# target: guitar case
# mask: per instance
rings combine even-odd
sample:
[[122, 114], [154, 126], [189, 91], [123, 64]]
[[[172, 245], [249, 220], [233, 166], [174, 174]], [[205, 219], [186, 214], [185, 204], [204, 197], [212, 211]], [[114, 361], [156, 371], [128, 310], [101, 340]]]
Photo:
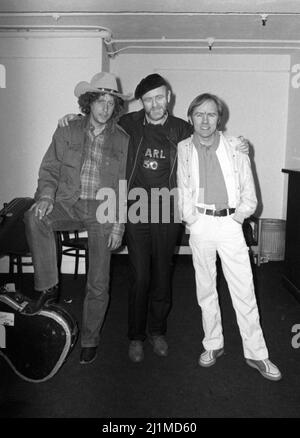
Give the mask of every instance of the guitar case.
[[52, 304], [50, 305], [45, 305], [39, 309], [36, 308], [34, 301], [17, 292], [8, 292], [5, 286], [0, 288], [0, 354], [7, 362], [16, 374], [23, 379], [30, 382], [38, 383], [47, 381], [57, 373], [64, 363], [75, 345], [78, 335], [78, 327], [76, 322], [69, 312], [60, 306]]

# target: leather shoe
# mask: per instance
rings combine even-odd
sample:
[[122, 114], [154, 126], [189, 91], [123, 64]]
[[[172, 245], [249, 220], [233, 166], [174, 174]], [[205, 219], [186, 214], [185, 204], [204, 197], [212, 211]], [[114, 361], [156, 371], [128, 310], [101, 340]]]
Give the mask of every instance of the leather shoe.
[[41, 294], [40, 295], [36, 303], [36, 308], [40, 308], [45, 305], [46, 306], [53, 303], [57, 303], [59, 299], [59, 291], [58, 284], [50, 288], [39, 292]]
[[211, 350], [206, 350], [200, 355], [199, 362], [198, 362], [200, 366], [205, 367], [209, 367], [215, 364], [216, 363], [216, 359], [222, 355], [223, 355], [224, 351], [224, 350], [222, 347], [221, 349]]
[[139, 340], [132, 340], [129, 345], [128, 355], [131, 360], [132, 361], [136, 363], [140, 362], [144, 359], [143, 342]]
[[87, 364], [91, 363], [96, 359], [97, 355], [97, 347], [82, 347], [80, 357], [80, 364]]
[[24, 313], [28, 314], [29, 315], [33, 315], [38, 314], [43, 307], [47, 307], [49, 305], [53, 303], [57, 303], [59, 299], [59, 288], [58, 284], [48, 289], [41, 291], [34, 291], [39, 294], [39, 296], [37, 300], [30, 300], [30, 301], [24, 309]]
[[158, 356], [165, 357], [168, 355], [168, 346], [165, 336], [159, 335], [154, 335], [156, 336], [152, 336], [149, 338], [149, 342], [153, 345], [153, 349], [154, 353], [158, 355]]

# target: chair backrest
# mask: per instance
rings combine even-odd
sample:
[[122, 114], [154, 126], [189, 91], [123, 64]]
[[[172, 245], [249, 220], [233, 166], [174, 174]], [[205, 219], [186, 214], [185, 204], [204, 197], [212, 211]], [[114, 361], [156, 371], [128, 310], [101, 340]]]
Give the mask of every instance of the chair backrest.
[[60, 232], [61, 236], [61, 240], [62, 244], [69, 242], [80, 239], [79, 238], [79, 231], [77, 230], [73, 230], [75, 231], [62, 231]]

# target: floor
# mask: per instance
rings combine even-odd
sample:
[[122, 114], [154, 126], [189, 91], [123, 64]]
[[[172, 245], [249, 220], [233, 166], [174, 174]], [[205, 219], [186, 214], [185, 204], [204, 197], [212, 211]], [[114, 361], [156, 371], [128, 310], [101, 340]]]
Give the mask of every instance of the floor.
[[[143, 418], [195, 419], [212, 418], [300, 418], [300, 344], [295, 343], [293, 327], [300, 323], [300, 304], [282, 285], [283, 262], [269, 262], [253, 269], [262, 324], [271, 359], [280, 367], [284, 377], [281, 382], [271, 382], [265, 379], [255, 370], [247, 366], [243, 358], [241, 342], [226, 283], [222, 275], [219, 276], [219, 291], [225, 340], [225, 355], [217, 361], [216, 365], [208, 369], [199, 368], [197, 361], [202, 348], [201, 342], [202, 336], [201, 312], [196, 302], [194, 273], [190, 256], [176, 256], [173, 280], [173, 303], [168, 322], [169, 357], [165, 358], [156, 357], [150, 344], [145, 341], [145, 361], [139, 364], [131, 363], [127, 356], [128, 342], [126, 335], [127, 327], [127, 294], [130, 286], [127, 255], [113, 256], [112, 265], [111, 300], [102, 334], [96, 362], [84, 366], [79, 364], [80, 343], [78, 342], [65, 363], [55, 376], [43, 383], [29, 383], [14, 374], [6, 362], [0, 356], [0, 417], [20, 419], [31, 418], [71, 419], [80, 418], [108, 419]], [[63, 275], [61, 305], [74, 315], [80, 326], [85, 279], [82, 274], [76, 282], [71, 275]], [[24, 289], [28, 291], [32, 289], [32, 274], [25, 274]], [[1, 274], [0, 283], [6, 282], [7, 277]]]

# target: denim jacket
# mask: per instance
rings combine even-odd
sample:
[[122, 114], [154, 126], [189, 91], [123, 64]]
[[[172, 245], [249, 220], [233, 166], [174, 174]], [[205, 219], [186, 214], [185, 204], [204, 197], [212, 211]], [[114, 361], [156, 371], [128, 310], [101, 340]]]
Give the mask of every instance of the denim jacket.
[[[86, 130], [88, 129], [89, 117], [86, 116], [69, 122], [69, 126], [65, 127], [58, 127], [53, 136], [52, 141], [42, 161], [39, 171], [38, 186], [35, 195], [35, 199], [48, 198], [54, 201], [64, 203], [65, 207], [70, 207], [79, 199], [80, 193], [80, 174], [84, 158], [84, 151], [86, 139]], [[126, 165], [129, 137], [125, 131], [118, 124], [113, 124], [109, 132], [109, 137], [107, 144], [103, 151], [103, 157], [99, 170], [101, 177], [101, 188], [112, 188], [116, 196], [116, 206], [119, 206], [119, 180], [126, 180]], [[121, 235], [124, 231], [124, 218], [120, 218], [118, 214], [118, 208], [116, 208], [117, 233]]]

